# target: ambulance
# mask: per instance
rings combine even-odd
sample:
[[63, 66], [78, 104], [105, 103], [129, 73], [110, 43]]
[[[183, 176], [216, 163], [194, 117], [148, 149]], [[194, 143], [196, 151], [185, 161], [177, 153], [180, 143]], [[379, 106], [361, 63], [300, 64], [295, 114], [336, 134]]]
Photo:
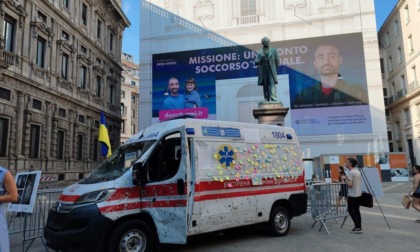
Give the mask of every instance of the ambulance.
[[307, 195], [305, 189], [305, 178], [300, 145], [293, 128], [279, 126], [193, 119], [177, 119], [155, 124], [137, 133], [103, 162], [85, 179], [64, 189], [55, 205], [50, 209], [44, 235], [47, 245], [54, 250], [99, 251], [156, 251], [160, 244], [185, 244], [189, 236], [222, 230], [252, 224], [265, 223], [272, 236], [286, 236], [291, 226], [291, 218], [307, 213]]

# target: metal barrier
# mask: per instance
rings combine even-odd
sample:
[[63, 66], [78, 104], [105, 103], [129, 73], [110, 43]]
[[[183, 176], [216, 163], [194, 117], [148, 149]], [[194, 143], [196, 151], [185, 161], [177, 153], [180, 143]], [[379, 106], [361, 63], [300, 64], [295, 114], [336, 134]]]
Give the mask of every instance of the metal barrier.
[[326, 225], [325, 221], [329, 219], [334, 219], [336, 223], [338, 223], [337, 218], [344, 218], [341, 226], [342, 228], [348, 216], [347, 207], [346, 193], [348, 190], [347, 184], [342, 183], [316, 183], [311, 185], [310, 190], [309, 196], [311, 216], [314, 222], [311, 228], [313, 228], [317, 222], [321, 223], [319, 230], [320, 232], [323, 226], [329, 235], [331, 235]]
[[[16, 212], [7, 212], [8, 224], [9, 236], [22, 233], [23, 238], [22, 241], [22, 251], [28, 251], [28, 250], [37, 237], [41, 239], [47, 252], [48, 250], [45, 241], [43, 237], [44, 229], [47, 220], [49, 209], [54, 205], [63, 189], [47, 189], [45, 190], [38, 190], [35, 203], [34, 208], [32, 213]], [[29, 244], [25, 250], [25, 242], [30, 242]]]

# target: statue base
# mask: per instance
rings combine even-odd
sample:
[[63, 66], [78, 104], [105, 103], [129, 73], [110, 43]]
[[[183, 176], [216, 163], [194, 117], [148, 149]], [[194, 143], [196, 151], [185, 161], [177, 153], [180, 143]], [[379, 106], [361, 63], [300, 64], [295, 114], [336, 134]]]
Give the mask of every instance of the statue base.
[[265, 101], [263, 102], [259, 102], [258, 104], [258, 108], [253, 110], [253, 115], [255, 119], [257, 119], [259, 124], [268, 124], [273, 125], [284, 126], [284, 119], [288, 112], [289, 108], [285, 107], [284, 108], [282, 103], [277, 101]]

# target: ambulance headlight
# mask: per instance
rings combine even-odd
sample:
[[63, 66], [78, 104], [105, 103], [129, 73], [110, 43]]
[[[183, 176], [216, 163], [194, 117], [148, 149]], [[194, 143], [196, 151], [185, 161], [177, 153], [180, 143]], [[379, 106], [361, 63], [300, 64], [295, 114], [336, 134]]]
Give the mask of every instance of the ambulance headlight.
[[104, 190], [92, 192], [84, 194], [81, 197], [80, 195], [79, 199], [74, 203], [77, 204], [96, 203], [104, 201], [108, 199], [115, 191], [115, 189], [107, 189], [109, 190]]

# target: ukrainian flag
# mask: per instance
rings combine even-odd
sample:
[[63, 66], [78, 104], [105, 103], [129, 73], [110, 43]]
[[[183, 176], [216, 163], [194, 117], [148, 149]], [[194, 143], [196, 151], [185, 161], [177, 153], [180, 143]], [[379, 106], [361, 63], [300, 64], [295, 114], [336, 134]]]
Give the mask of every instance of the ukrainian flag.
[[108, 131], [107, 129], [105, 117], [103, 113], [103, 111], [101, 111], [100, 118], [99, 134], [99, 138], [98, 140], [103, 143], [101, 143], [101, 151], [103, 156], [109, 157], [112, 153], [111, 148]]

